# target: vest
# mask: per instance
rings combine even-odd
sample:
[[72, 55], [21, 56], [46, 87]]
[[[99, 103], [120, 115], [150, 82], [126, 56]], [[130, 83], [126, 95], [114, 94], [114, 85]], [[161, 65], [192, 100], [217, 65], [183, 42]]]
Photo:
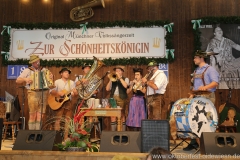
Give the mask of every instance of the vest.
[[[118, 79], [116, 82], [112, 82], [112, 87], [110, 97], [113, 97], [115, 91], [117, 86], [118, 86], [119, 91], [119, 95], [121, 99], [127, 99], [127, 95], [126, 90], [128, 89], [124, 88], [124, 87], [120, 81]], [[124, 81], [125, 79], [125, 77], [121, 77], [123, 78]]]

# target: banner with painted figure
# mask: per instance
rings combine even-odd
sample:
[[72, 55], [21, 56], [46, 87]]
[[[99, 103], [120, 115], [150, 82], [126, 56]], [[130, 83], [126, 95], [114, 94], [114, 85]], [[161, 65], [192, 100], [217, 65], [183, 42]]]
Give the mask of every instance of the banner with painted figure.
[[108, 58], [137, 57], [157, 57], [164, 58], [166, 53], [165, 40], [166, 31], [164, 27], [142, 28], [119, 28], [116, 27], [112, 28], [105, 28], [85, 29], [87, 30], [79, 29], [65, 29], [51, 29], [45, 30], [37, 29], [33, 30], [17, 29], [11, 28], [11, 38], [10, 55], [9, 60], [15, 60], [19, 58], [29, 58], [29, 55], [33, 54], [37, 54], [43, 59], [63, 59], [90, 58], [94, 56], [100, 59], [104, 58]]
[[212, 66], [216, 68], [220, 75], [220, 82], [218, 88], [219, 89], [230, 89], [228, 88], [236, 89], [240, 89], [240, 25], [236, 24], [220, 24], [216, 25], [201, 25], [199, 28], [201, 35], [200, 40], [202, 44], [201, 50], [209, 52], [219, 53], [217, 55], [211, 56], [210, 57], [208, 61], [208, 63]]

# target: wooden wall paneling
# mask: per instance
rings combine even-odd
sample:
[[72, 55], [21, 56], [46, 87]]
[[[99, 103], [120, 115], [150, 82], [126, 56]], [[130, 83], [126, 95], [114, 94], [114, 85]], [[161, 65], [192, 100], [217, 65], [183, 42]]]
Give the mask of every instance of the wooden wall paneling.
[[[175, 61], [169, 64], [169, 82], [165, 96], [166, 104], [165, 108], [170, 101], [174, 101], [187, 96], [188, 91], [190, 84], [190, 75], [192, 72], [193, 61], [192, 57], [194, 37], [193, 37], [191, 20], [207, 16], [240, 16], [240, 12], [238, 8], [240, 4], [239, 0], [176, 0], [144, 0], [140, 1], [132, 0], [121, 0], [117, 1], [111, 0], [105, 0], [106, 8], [104, 9], [100, 7], [93, 7], [95, 15], [91, 19], [85, 20], [90, 22], [124, 20], [136, 20], [140, 21], [147, 20], [169, 20], [174, 22], [173, 41], [175, 52]], [[80, 6], [90, 1], [87, 0], [66, 2], [62, 0], [52, 0], [45, 4], [42, 0], [25, 2], [18, 0], [0, 0], [0, 19], [1, 17], [0, 27], [11, 22], [60, 22], [58, 23], [72, 22], [69, 17], [70, 10], [76, 6]], [[0, 73], [2, 78], [0, 80], [0, 96], [4, 96], [6, 91], [14, 93], [14, 86], [18, 86], [12, 81], [6, 79], [7, 68], [2, 66], [1, 61], [0, 64]], [[219, 92], [221, 91], [225, 102], [229, 90], [217, 90], [216, 95], [216, 104], [217, 108], [221, 104]], [[240, 90], [233, 90], [231, 102], [240, 107], [240, 104], [238, 96], [240, 94]], [[134, 77], [132, 73], [132, 69], [134, 66], [126, 66], [127, 73], [123, 73], [132, 80]], [[71, 80], [75, 79], [74, 73], [82, 73], [81, 67], [72, 67]], [[61, 67], [49, 67], [51, 71], [55, 74], [55, 79], [60, 77], [58, 73]], [[112, 72], [113, 66], [109, 66], [108, 67], [104, 67], [99, 71], [102, 75], [108, 70]], [[28, 116], [28, 108], [26, 102], [24, 113]], [[21, 102], [21, 89], [17, 89], [17, 91]], [[108, 79], [105, 77], [104, 85], [108, 84]], [[105, 92], [106, 96], [109, 96], [109, 92]], [[147, 73], [145, 69], [143, 73]], [[78, 23], [85, 23], [83, 22], [75, 22]], [[3, 59], [0, 56], [0, 61]]]

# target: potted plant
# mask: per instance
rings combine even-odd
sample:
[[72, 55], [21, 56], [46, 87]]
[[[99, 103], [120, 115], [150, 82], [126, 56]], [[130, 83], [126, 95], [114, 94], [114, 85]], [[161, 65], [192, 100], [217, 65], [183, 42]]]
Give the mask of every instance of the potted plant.
[[62, 151], [81, 151], [98, 152], [99, 148], [97, 145], [90, 142], [90, 134], [91, 128], [87, 128], [87, 125], [88, 127], [90, 123], [88, 121], [84, 121], [83, 118], [83, 115], [91, 109], [83, 111], [81, 108], [83, 102], [83, 100], [79, 106], [78, 105], [78, 110], [74, 116], [74, 118], [69, 120], [68, 124], [69, 136], [64, 142], [56, 144], [54, 145], [56, 146]]

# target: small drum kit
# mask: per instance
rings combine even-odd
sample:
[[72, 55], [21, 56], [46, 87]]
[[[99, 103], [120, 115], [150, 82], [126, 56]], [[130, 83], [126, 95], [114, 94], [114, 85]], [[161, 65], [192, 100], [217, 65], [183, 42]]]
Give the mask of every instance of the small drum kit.
[[214, 105], [209, 99], [202, 97], [198, 97], [194, 98], [183, 98], [176, 101], [171, 108], [170, 117], [174, 118], [176, 122], [177, 133], [178, 137], [183, 138], [189, 138], [193, 139], [198, 138], [200, 137], [202, 132], [215, 132], [218, 124], [218, 115], [216, 109]]

